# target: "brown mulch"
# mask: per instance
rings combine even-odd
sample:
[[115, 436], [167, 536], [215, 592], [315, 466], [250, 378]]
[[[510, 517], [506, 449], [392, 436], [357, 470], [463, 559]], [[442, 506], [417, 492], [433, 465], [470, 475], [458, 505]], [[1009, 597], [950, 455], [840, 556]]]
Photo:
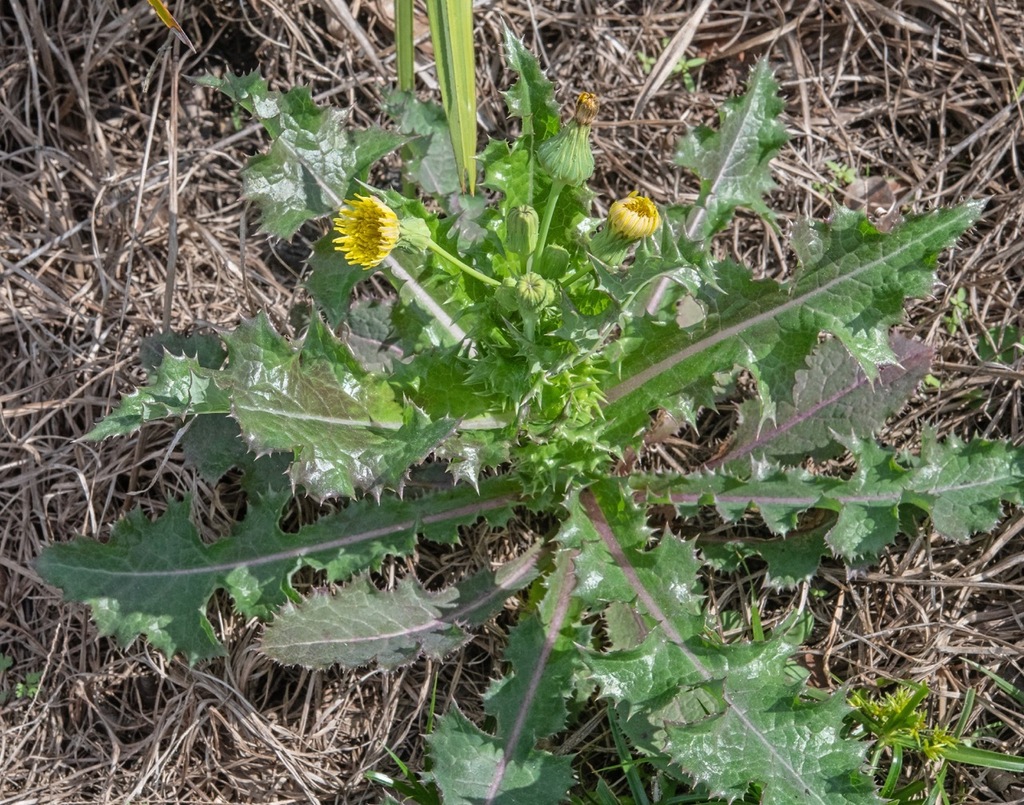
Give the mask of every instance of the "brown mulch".
[[[277, 667], [249, 649], [259, 626], [212, 608], [230, 654], [195, 668], [162, 657], [140, 641], [124, 649], [97, 634], [86, 607], [65, 602], [35, 574], [32, 563], [44, 546], [82, 535], [102, 540], [120, 514], [139, 505], [151, 516], [188, 493], [211, 534], [230, 519], [231, 495], [208, 487], [185, 466], [170, 425], [98, 444], [80, 440], [124, 391], [144, 381], [138, 358], [140, 339], [170, 325], [176, 330], [228, 328], [260, 309], [284, 325], [300, 290], [307, 239], [281, 245], [261, 235], [239, 194], [238, 168], [265, 143], [255, 125], [233, 119], [230, 103], [177, 77], [164, 47], [169, 37], [146, 2], [8, 0], [0, 9], [0, 652], [14, 662], [0, 677], [0, 803], [215, 802], [363, 802], [381, 797], [362, 775], [370, 767], [394, 771], [386, 747], [420, 768], [427, 720], [454, 702], [475, 713], [502, 646], [501, 629], [489, 629], [449, 663], [420, 662], [400, 671], [304, 672]], [[753, 60], [768, 55], [783, 88], [790, 142], [775, 166], [782, 231], [802, 216], [826, 216], [833, 200], [864, 201], [882, 223], [888, 208], [921, 211], [971, 198], [989, 198], [985, 217], [941, 263], [933, 297], [914, 303], [905, 329], [936, 347], [935, 378], [888, 427], [886, 439], [910, 446], [925, 427], [960, 436], [1024, 440], [1021, 350], [1005, 365], [978, 355], [992, 332], [1023, 325], [1022, 109], [1014, 94], [1024, 74], [1024, 14], [1016, 0], [779, 0], [721, 0], [694, 19], [697, 0], [518, 3], [493, 0], [476, 11], [481, 125], [491, 137], [509, 132], [500, 95], [510, 81], [500, 57], [501, 25], [506, 22], [538, 56], [566, 101], [586, 89], [602, 98], [601, 122], [594, 132], [599, 207], [635, 188], [665, 203], [695, 198], [693, 178], [670, 163], [675, 143], [692, 125], [713, 122], [721, 100], [740, 90]], [[1022, 688], [1024, 514], [1010, 509], [997, 531], [955, 546], [926, 532], [904, 540], [875, 566], [848, 573], [838, 566], [788, 595], [765, 591], [758, 573], [714, 580], [715, 611], [758, 609], [769, 627], [800, 606], [817, 620], [808, 655], [827, 680], [864, 685], [893, 678], [928, 682], [933, 721], [954, 724], [970, 689], [978, 694], [966, 726], [984, 748], [1024, 755], [1023, 710], [964, 660], [988, 667]], [[195, 0], [171, 5], [200, 52], [182, 57], [182, 75], [260, 69], [277, 89], [305, 83], [322, 100], [350, 110], [355, 126], [375, 119], [394, 71], [390, 0]], [[724, 245], [766, 274], [782, 274], [791, 260], [780, 236], [760, 224], [739, 225]], [[656, 57], [690, 20], [696, 25], [686, 55], [704, 57], [691, 93], [677, 74], [652, 89], [640, 55]], [[957, 766], [949, 790], [963, 802], [1024, 802], [1024, 788], [1010, 776]], [[618, 761], [601, 724], [568, 737], [588, 749], [580, 776]], [[442, 558], [420, 557], [426, 568], [469, 567], [487, 552], [472, 544]], [[830, 162], [882, 183], [841, 187]], [[419, 53], [423, 92], [432, 88], [429, 40]], [[494, 556], [522, 535], [487, 534]], [[41, 673], [32, 695], [14, 696], [14, 687]], [[404, 574], [408, 563], [396, 562], [385, 573]]]

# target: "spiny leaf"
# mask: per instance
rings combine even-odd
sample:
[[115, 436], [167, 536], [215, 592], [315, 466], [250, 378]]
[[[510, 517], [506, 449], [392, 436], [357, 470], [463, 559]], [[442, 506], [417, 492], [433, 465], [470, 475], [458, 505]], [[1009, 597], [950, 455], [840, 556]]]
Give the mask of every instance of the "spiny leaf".
[[429, 776], [443, 790], [445, 805], [475, 805], [500, 804], [543, 805], [561, 803], [573, 781], [570, 756], [558, 757], [535, 748], [536, 741], [563, 728], [567, 715], [565, 699], [571, 693], [578, 656], [576, 644], [588, 641], [587, 629], [573, 624], [571, 556], [565, 551], [558, 556], [554, 573], [548, 579], [549, 588], [542, 605], [543, 619], [531, 616], [512, 629], [505, 658], [514, 671], [494, 684], [486, 696], [485, 708], [497, 721], [496, 735], [488, 735], [470, 722], [455, 707], [441, 719], [435, 732], [428, 738], [433, 764]]
[[[290, 584], [291, 575], [303, 565], [326, 570], [328, 580], [339, 580], [367, 568], [378, 567], [385, 555], [404, 556], [414, 551], [416, 533], [438, 542], [454, 542], [457, 527], [483, 517], [498, 523], [510, 516], [514, 488], [502, 480], [483, 484], [480, 495], [466, 487], [413, 500], [389, 500], [386, 506], [366, 498], [293, 533], [284, 533], [278, 522], [290, 494], [283, 483], [273, 489], [258, 481], [259, 475], [251, 471], [247, 476], [248, 502], [245, 519], [236, 524], [230, 535], [210, 545], [203, 543], [189, 517], [189, 501], [170, 503], [166, 512], [152, 523], [137, 509], [116, 524], [106, 545], [84, 538], [46, 548], [38, 560], [37, 571], [50, 583], [62, 588], [67, 599], [89, 603], [102, 634], [112, 634], [124, 645], [141, 633], [169, 657], [180, 650], [191, 663], [225, 653], [204, 613], [211, 595], [219, 588], [233, 596], [237, 610], [248, 617], [267, 617], [273, 610], [297, 596]], [[264, 457], [255, 464], [274, 463], [280, 480], [284, 462]]]
[[719, 288], [705, 286], [698, 300], [708, 315], [699, 328], [679, 329], [673, 324], [656, 325], [642, 319], [626, 330], [608, 359], [613, 362], [623, 353], [620, 366], [609, 365], [610, 376], [620, 378], [605, 390], [609, 439], [630, 441], [647, 422], [650, 411], [662, 408], [690, 410], [696, 405], [714, 405], [714, 375], [737, 365], [748, 369], [756, 380], [765, 421], [774, 418], [777, 400], [787, 398], [795, 376], [823, 331], [834, 334], [852, 354], [870, 379], [877, 377], [877, 364], [895, 362], [887, 340], [887, 328], [901, 319], [905, 298], [926, 293], [933, 283], [936, 254], [954, 242], [981, 214], [982, 204], [971, 203], [955, 209], [941, 210], [909, 220], [888, 235], [877, 231], [861, 213], [838, 209], [831, 224], [809, 227], [804, 262], [795, 280], [784, 285], [751, 279], [745, 268], [726, 262], [718, 267]]
[[518, 80], [504, 95], [509, 115], [522, 119], [524, 135], [535, 143], [557, 133], [560, 125], [559, 108], [554, 99], [553, 86], [541, 70], [535, 56], [526, 49], [518, 38], [506, 27], [504, 31], [504, 51], [509, 68], [519, 76]]
[[225, 413], [230, 410], [231, 400], [210, 378], [211, 370], [202, 367], [197, 359], [166, 354], [150, 378], [147, 386], [122, 397], [117, 407], [86, 435], [89, 440], [99, 440], [114, 435], [127, 435], [137, 430], [144, 423], [152, 420], [207, 413]]
[[[296, 454], [290, 476], [313, 496], [351, 495], [358, 489], [398, 488], [407, 469], [424, 458], [454, 431], [455, 422], [447, 419], [432, 421], [414, 407], [398, 403], [385, 379], [365, 372], [347, 349], [314, 316], [299, 349], [273, 330], [265, 316], [259, 315], [225, 337], [229, 358], [225, 369], [205, 369], [194, 359], [166, 356], [149, 385], [122, 399], [120, 406], [89, 434], [94, 439], [135, 430], [145, 421], [172, 416], [230, 412], [240, 425], [245, 441], [253, 452], [288, 451]], [[460, 458], [452, 445], [448, 451], [454, 461]]]
[[[605, 599], [629, 603], [645, 618], [649, 633], [639, 646], [603, 653], [585, 651], [585, 659], [604, 695], [617, 704], [616, 711], [623, 728], [642, 752], [669, 756], [684, 774], [708, 785], [714, 793], [733, 799], [742, 796], [753, 782], [764, 785], [763, 803], [874, 803], [871, 780], [860, 771], [865, 746], [836, 738], [848, 709], [841, 694], [822, 704], [801, 701], [802, 684], [788, 681], [786, 660], [795, 647], [780, 638], [761, 644], [725, 646], [705, 640], [694, 554], [673, 537], [664, 537], [656, 550], [643, 550], [652, 536], [640, 510], [621, 486], [609, 481], [583, 491], [562, 539], [579, 545], [578, 591], [593, 603]], [[609, 558], [599, 566], [601, 547]], [[594, 552], [595, 560], [588, 564], [584, 555]]]
[[[536, 750], [509, 759], [505, 753], [506, 745], [501, 739], [487, 734], [474, 725], [457, 707], [453, 707], [439, 722], [436, 730], [427, 738], [433, 760], [431, 771], [423, 775], [434, 780], [441, 789], [445, 805], [557, 805], [563, 802], [574, 781], [571, 766], [571, 758]], [[499, 776], [497, 787], [492, 790], [492, 783], [495, 776]]]
[[273, 139], [270, 152], [251, 158], [242, 173], [245, 194], [256, 202], [262, 212], [262, 230], [289, 239], [305, 221], [337, 211], [341, 202], [355, 190], [354, 179], [361, 178], [372, 164], [405, 142], [403, 136], [376, 128], [354, 131], [347, 130], [345, 117], [337, 110], [319, 107], [313, 100], [307, 87], [294, 88], [284, 94], [267, 90], [266, 83], [255, 74], [238, 77], [229, 74], [226, 78], [204, 77], [196, 82], [223, 91], [253, 114], [264, 126]]
[[425, 457], [455, 426], [449, 421], [430, 422], [416, 410], [398, 405], [388, 384], [382, 379], [361, 373], [350, 354], [314, 318], [299, 351], [273, 331], [263, 315], [242, 325], [225, 339], [229, 352], [228, 368], [218, 384], [232, 389], [233, 413], [253, 451], [289, 450], [295, 453], [291, 476], [314, 496], [352, 495], [355, 490], [397, 486], [408, 467]]
[[[797, 528], [800, 514], [813, 508], [837, 513], [835, 523], [827, 530], [826, 544], [834, 553], [851, 562], [874, 556], [899, 533], [901, 507], [911, 507], [930, 516], [937, 534], [959, 540], [992, 529], [1001, 515], [1003, 503], [1020, 503], [1024, 494], [1024, 450], [1004, 443], [976, 440], [965, 443], [952, 437], [942, 444], [929, 432], [923, 434], [920, 456], [897, 455], [865, 439], [849, 436], [840, 438], [857, 462], [857, 472], [849, 479], [812, 475], [803, 470], [781, 471], [768, 469], [749, 480], [735, 477], [722, 470], [715, 474], [702, 473], [684, 477], [634, 478], [633, 486], [675, 504], [683, 516], [696, 513], [701, 506], [714, 504], [724, 518], [734, 522], [753, 505], [774, 534], [786, 535]], [[748, 541], [745, 547], [765, 555], [762, 542]], [[808, 549], [820, 543], [812, 539]]]
[[740, 407], [740, 422], [727, 453], [707, 467], [714, 468], [727, 464], [733, 472], [742, 473], [740, 462], [748, 464], [751, 458], [761, 461], [769, 460], [791, 465], [801, 464], [808, 456], [819, 461], [839, 455], [845, 448], [834, 436], [838, 433], [871, 434], [877, 432], [887, 419], [904, 404], [930, 368], [932, 350], [926, 344], [894, 335], [890, 344], [899, 363], [882, 366], [877, 382], [870, 384], [866, 375], [838, 340], [829, 340], [819, 345], [808, 360], [806, 369], [798, 371], [790, 400], [778, 404], [774, 423], [765, 423], [757, 400], [746, 401]]
[[760, 802], [766, 805], [879, 805], [871, 778], [862, 771], [867, 744], [839, 738], [849, 708], [840, 692], [821, 702], [803, 697], [804, 683], [791, 681], [787, 660], [796, 647], [779, 637], [763, 643], [721, 645], [695, 637], [682, 643], [656, 630], [639, 648], [602, 655], [590, 652], [586, 660], [604, 695], [616, 703], [615, 713], [637, 749], [655, 756], [668, 755], [681, 774], [706, 785], [714, 795], [734, 800], [744, 796], [752, 782], [764, 788]]
[[725, 102], [721, 114], [721, 127], [716, 131], [703, 126], [697, 127], [682, 140], [676, 158], [678, 163], [694, 171], [701, 178], [700, 195], [685, 225], [685, 234], [690, 241], [705, 240], [725, 227], [737, 207], [746, 207], [771, 220], [772, 215], [762, 197], [775, 186], [769, 171], [769, 162], [788, 139], [778, 117], [785, 106], [776, 94], [778, 87], [765, 60], [761, 61], [752, 73], [746, 94]]
[[675, 628], [687, 636], [701, 633], [705, 626], [702, 592], [698, 580], [700, 565], [692, 549], [674, 536], [666, 534], [655, 548], [646, 550], [652, 534], [646, 524], [646, 511], [634, 504], [619, 482], [610, 480], [593, 484], [570, 503], [570, 516], [558, 537], [561, 543], [580, 552], [575, 562], [577, 577], [576, 595], [584, 604], [598, 611], [611, 602], [624, 602], [636, 611], [649, 613], [653, 608], [668, 614]]
[[398, 404], [387, 381], [366, 372], [315, 316], [299, 350], [272, 329], [263, 314], [224, 337], [230, 359], [223, 370], [205, 369], [195, 359], [166, 355], [151, 384], [123, 398], [120, 406], [88, 435], [95, 439], [137, 429], [143, 422], [168, 417], [229, 412], [238, 421], [250, 449], [257, 454], [273, 451], [295, 452], [291, 476], [312, 496], [351, 495], [357, 490], [397, 489], [409, 467], [426, 457], [456, 427], [452, 420], [431, 421], [415, 408]]
[[484, 571], [437, 593], [426, 592], [414, 579], [404, 579], [393, 591], [380, 591], [365, 576], [333, 595], [322, 594], [306, 599], [297, 605], [287, 604], [265, 631], [261, 648], [266, 654], [279, 662], [319, 669], [337, 664], [356, 667], [372, 662], [391, 668], [411, 662], [422, 655], [440, 660], [469, 640], [471, 636], [467, 629], [481, 625], [498, 612], [508, 597], [538, 576], [535, 567], [540, 543], [537, 547], [503, 566], [496, 572]]

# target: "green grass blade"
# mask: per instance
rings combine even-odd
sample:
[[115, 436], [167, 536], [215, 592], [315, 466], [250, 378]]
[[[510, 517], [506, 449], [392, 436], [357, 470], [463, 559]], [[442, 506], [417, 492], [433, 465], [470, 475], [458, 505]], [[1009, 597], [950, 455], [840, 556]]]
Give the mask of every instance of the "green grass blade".
[[942, 756], [945, 760], [993, 769], [999, 769], [1017, 774], [1024, 773], [1024, 757], [1010, 755], [994, 751], [965, 746], [950, 747], [942, 751]]
[[415, 49], [413, 28], [414, 0], [395, 0], [394, 8], [395, 12], [395, 25], [398, 84], [399, 89], [403, 91], [412, 91], [414, 87], [414, 53]]
[[468, 184], [469, 193], [475, 192], [476, 96], [472, 31], [472, 4], [463, 0], [428, 0], [427, 6], [439, 82], [461, 184], [464, 190]]
[[989, 677], [996, 684], [998, 688], [1011, 697], [1018, 703], [1024, 705], [1024, 690], [1017, 687], [997, 674], [972, 661], [964, 660], [967, 665]]

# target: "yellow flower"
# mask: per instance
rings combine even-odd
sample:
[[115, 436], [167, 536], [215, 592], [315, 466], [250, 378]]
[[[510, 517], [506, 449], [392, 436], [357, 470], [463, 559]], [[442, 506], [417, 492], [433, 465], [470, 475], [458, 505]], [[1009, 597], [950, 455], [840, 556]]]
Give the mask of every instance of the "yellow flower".
[[355, 199], [347, 200], [334, 221], [335, 229], [340, 235], [334, 239], [335, 249], [342, 252], [350, 264], [359, 265], [368, 270], [380, 264], [399, 243], [401, 231], [397, 214], [377, 197], [356, 195]]
[[614, 233], [630, 241], [639, 240], [653, 234], [657, 229], [660, 223], [660, 216], [656, 207], [650, 199], [639, 195], [635, 190], [627, 198], [618, 200], [611, 205], [608, 218], [609, 226]]

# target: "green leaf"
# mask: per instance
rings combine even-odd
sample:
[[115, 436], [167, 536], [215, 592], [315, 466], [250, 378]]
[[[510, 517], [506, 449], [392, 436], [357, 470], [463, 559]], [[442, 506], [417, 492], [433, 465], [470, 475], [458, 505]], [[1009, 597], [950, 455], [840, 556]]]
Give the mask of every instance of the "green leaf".
[[279, 662], [320, 669], [334, 664], [356, 667], [372, 662], [391, 668], [411, 662], [423, 655], [439, 660], [466, 643], [472, 636], [466, 629], [482, 625], [499, 611], [508, 597], [538, 576], [535, 567], [538, 551], [534, 549], [501, 567], [497, 572], [484, 571], [437, 593], [426, 592], [413, 578], [404, 579], [393, 591], [379, 591], [365, 576], [335, 594], [318, 594], [295, 605], [287, 604], [266, 629], [261, 646], [263, 652]]
[[[931, 516], [935, 531], [943, 537], [961, 540], [994, 527], [1002, 513], [1003, 503], [1020, 503], [1024, 494], [1024, 450], [1004, 443], [979, 440], [965, 443], [953, 437], [941, 444], [928, 431], [923, 435], [920, 457], [897, 456], [865, 439], [846, 437], [841, 439], [857, 461], [857, 471], [848, 479], [811, 475], [804, 470], [769, 471], [748, 480], [732, 476], [724, 470], [681, 477], [634, 477], [632, 487], [645, 490], [654, 498], [673, 503], [684, 516], [695, 514], [703, 505], [714, 505], [727, 521], [739, 520], [753, 505], [773, 533], [785, 535], [797, 528], [799, 515], [815, 507], [838, 514], [825, 540], [833, 552], [851, 562], [875, 555], [900, 532], [900, 507], [911, 507]], [[763, 541], [748, 541], [746, 547], [768, 557]], [[807, 550], [814, 550], [817, 542], [813, 539], [806, 543]], [[777, 548], [787, 551], [785, 540]], [[793, 551], [801, 550], [799, 543], [792, 546]]]
[[210, 379], [217, 372], [203, 368], [196, 359], [166, 354], [149, 381], [149, 385], [123, 397], [116, 408], [86, 435], [89, 440], [99, 440], [114, 435], [125, 435], [133, 432], [146, 422], [157, 419], [172, 418], [201, 413], [228, 413], [231, 405], [229, 397]]
[[535, 56], [525, 48], [521, 41], [506, 27], [504, 31], [503, 45], [507, 64], [518, 76], [518, 80], [504, 95], [510, 117], [522, 119], [523, 135], [532, 141], [531, 149], [542, 140], [557, 133], [560, 127], [560, 110], [554, 99], [553, 86], [541, 69]]
[[624, 602], [636, 612], [646, 613], [656, 620], [662, 619], [686, 637], [703, 633], [706, 621], [703, 611], [704, 600], [698, 575], [700, 567], [692, 548], [673, 535], [665, 534], [655, 548], [647, 550], [652, 534], [646, 523], [646, 510], [634, 503], [631, 494], [618, 482], [609, 480], [594, 484], [575, 498], [570, 505], [570, 516], [558, 538], [561, 543], [580, 552], [575, 563], [577, 577], [576, 598], [596, 611], [613, 602]]
[[225, 414], [208, 414], [195, 417], [188, 425], [182, 437], [182, 445], [187, 463], [197, 469], [202, 477], [213, 484], [232, 468], [246, 466], [252, 459], [245, 446], [237, 423]]
[[596, 258], [591, 258], [599, 281], [599, 286], [623, 307], [629, 307], [630, 303], [645, 287], [662, 278], [672, 281], [690, 293], [696, 293], [700, 286], [700, 271], [682, 256], [677, 246], [667, 237], [659, 250], [654, 250], [642, 243], [631, 264], [626, 269], [611, 271]]
[[404, 165], [406, 174], [422, 191], [431, 195], [440, 201], [459, 192], [461, 188], [460, 178], [444, 109], [435, 104], [418, 101], [412, 92], [392, 93], [388, 100], [388, 113], [398, 121], [399, 130], [404, 134], [412, 136], [406, 147]]
[[582, 492], [560, 539], [578, 551], [576, 594], [593, 607], [609, 602], [624, 603], [645, 619], [642, 633], [623, 632], [623, 613], [613, 608], [620, 645], [637, 644], [635, 637], [645, 636], [636, 646], [604, 653], [585, 651], [585, 660], [605, 696], [613, 701], [622, 727], [638, 749], [652, 755], [668, 755], [682, 772], [729, 799], [742, 796], [752, 783], [764, 786], [766, 803], [874, 803], [871, 780], [860, 772], [865, 745], [836, 739], [848, 709], [841, 694], [822, 704], [802, 701], [800, 685], [788, 681], [786, 660], [795, 647], [778, 639], [763, 644], [724, 646], [704, 640], [705, 621], [698, 579], [699, 565], [691, 549], [669, 534], [654, 549], [645, 550], [652, 536], [642, 510], [619, 484], [608, 480]]
[[433, 423], [414, 409], [398, 405], [388, 384], [382, 379], [347, 372], [336, 354], [341, 348], [314, 320], [299, 353], [272, 331], [263, 317], [242, 326], [227, 338], [235, 415], [252, 451], [289, 450], [296, 453], [290, 476], [315, 496], [352, 495], [356, 489], [376, 489], [383, 486], [398, 487], [408, 467], [426, 457], [437, 444], [453, 431], [454, 423], [445, 419]]
[[877, 432], [888, 418], [903, 405], [929, 370], [933, 350], [925, 344], [894, 335], [890, 344], [899, 363], [883, 366], [875, 383], [871, 385], [863, 371], [839, 341], [829, 340], [819, 345], [808, 360], [806, 369], [798, 371], [790, 399], [778, 404], [774, 423], [765, 423], [757, 400], [746, 401], [740, 407], [740, 424], [733, 436], [729, 452], [707, 466], [712, 469], [727, 463], [733, 472], [742, 473], [740, 463], [749, 463], [750, 459], [796, 465], [810, 457], [820, 461], [838, 456], [846, 448], [835, 438], [835, 434], [855, 433], [867, 435]]
[[511, 631], [505, 658], [514, 670], [493, 685], [486, 696], [485, 709], [495, 720], [498, 729], [491, 736], [469, 722], [456, 707], [440, 719], [436, 731], [428, 738], [433, 763], [429, 776], [441, 788], [446, 805], [478, 805], [485, 802], [536, 805], [562, 803], [573, 781], [570, 756], [557, 756], [534, 748], [537, 741], [563, 728], [567, 715], [565, 700], [572, 690], [575, 671], [579, 661], [576, 644], [588, 641], [587, 629], [574, 624], [572, 602], [572, 568], [570, 555], [562, 552], [557, 559], [555, 570], [548, 579], [549, 588], [542, 605], [543, 619], [533, 615], [525, 619]]
[[[649, 412], [659, 409], [692, 409], [694, 405], [714, 405], [714, 375], [740, 365], [752, 373], [762, 400], [762, 418], [774, 419], [777, 401], [789, 395], [796, 372], [803, 367], [821, 332], [831, 332], [853, 355], [871, 381], [877, 376], [877, 364], [895, 362], [887, 338], [887, 328], [901, 319], [905, 297], [927, 293], [933, 283], [936, 254], [953, 243], [981, 214], [981, 204], [971, 203], [955, 209], [941, 210], [909, 220], [889, 234], [879, 233], [862, 214], [838, 208], [831, 225], [815, 225], [805, 230], [801, 272], [788, 284], [751, 280], [746, 269], [727, 262], [718, 266], [719, 288], [705, 285], [698, 300], [707, 315], [700, 328], [677, 329], [673, 323], [656, 326], [642, 321], [625, 330], [616, 348], [625, 354], [620, 366], [608, 365], [609, 376], [615, 379], [605, 390], [608, 437], [612, 442], [631, 441], [648, 422]], [[610, 350], [608, 358], [614, 362], [617, 350]]]
[[694, 171], [701, 180], [699, 197], [685, 225], [685, 235], [692, 241], [702, 241], [725, 228], [737, 207], [746, 207], [769, 219], [773, 217], [762, 197], [775, 186], [769, 171], [769, 162], [788, 139], [778, 118], [785, 106], [777, 94], [778, 88], [766, 61], [760, 61], [754, 71], [744, 95], [726, 101], [721, 112], [721, 126], [717, 132], [701, 125], [689, 133], [679, 145], [676, 162]]
[[397, 68], [399, 88], [404, 91], [413, 91], [415, 84], [415, 56], [414, 33], [414, 0], [395, 0], [394, 4], [395, 20], [395, 43], [397, 59]]
[[247, 474], [248, 503], [245, 516], [228, 536], [210, 545], [203, 542], [189, 518], [189, 502], [169, 503], [167, 511], [152, 523], [137, 509], [115, 525], [106, 544], [83, 538], [46, 548], [37, 561], [37, 571], [48, 582], [64, 589], [65, 598], [90, 604], [101, 634], [114, 635], [125, 645], [141, 633], [169, 657], [180, 650], [191, 663], [224, 653], [204, 612], [214, 591], [222, 588], [234, 598], [236, 608], [247, 617], [265, 617], [287, 601], [297, 597], [290, 584], [291, 575], [303, 565], [326, 570], [329, 582], [378, 565], [386, 555], [403, 556], [414, 551], [416, 533], [438, 542], [454, 542], [457, 527], [484, 517], [494, 523], [505, 521], [512, 511], [514, 487], [502, 480], [482, 484], [480, 494], [465, 487], [412, 500], [389, 499], [386, 506], [365, 498], [292, 533], [283, 532], [278, 521], [291, 492], [283, 481], [284, 460], [264, 458], [255, 463], [269, 467], [277, 485], [270, 488], [255, 471]]
[[[267, 83], [261, 76], [258, 71], [237, 75], [229, 71], [224, 77], [208, 74], [189, 79], [199, 86], [211, 87], [223, 93], [250, 113], [257, 117], [272, 136], [277, 136], [281, 131], [275, 127], [276, 119], [272, 99], [278, 95], [270, 92]], [[256, 112], [258, 107], [262, 113]]]
[[205, 76], [199, 83], [219, 89], [240, 103], [262, 123], [273, 139], [270, 152], [251, 158], [242, 173], [245, 195], [255, 201], [262, 213], [262, 230], [283, 238], [290, 238], [305, 221], [337, 211], [342, 201], [356, 189], [354, 179], [363, 178], [370, 165], [403, 144], [405, 137], [377, 128], [353, 132], [346, 129], [346, 117], [337, 110], [319, 107], [313, 100], [308, 88], [299, 87], [282, 94], [268, 90], [265, 82], [254, 74], [238, 78], [230, 74], [225, 80]]
[[337, 234], [332, 232], [318, 240], [308, 261], [310, 273], [306, 281], [306, 287], [319, 308], [324, 314], [333, 329], [337, 329], [347, 318], [352, 300], [352, 292], [358, 283], [369, 276], [362, 268], [350, 265], [341, 252], [336, 250], [333, 242]]
[[765, 583], [771, 589], [793, 589], [800, 583], [810, 580], [818, 571], [822, 557], [830, 554], [826, 542], [825, 535], [835, 522], [835, 517], [831, 516], [820, 526], [788, 532], [783, 540], [729, 539], [722, 541], [700, 538], [699, 542], [701, 555], [707, 564], [719, 571], [732, 572], [742, 567], [744, 560], [759, 555], [767, 565], [768, 570]]
[[678, 771], [731, 801], [743, 797], [753, 782], [764, 788], [760, 801], [766, 805], [865, 805], [879, 803], [871, 778], [862, 771], [867, 744], [840, 738], [844, 718], [850, 710], [841, 692], [819, 702], [803, 696], [804, 683], [791, 681], [787, 660], [796, 647], [777, 637], [766, 642], [723, 646], [696, 637], [683, 641], [657, 630], [637, 649], [603, 654], [589, 651], [586, 660], [605, 697], [613, 701], [622, 729], [640, 751], [656, 756], [667, 754]]
[[139, 360], [148, 374], [155, 374], [165, 354], [195, 357], [201, 367], [212, 369], [220, 368], [227, 357], [226, 350], [219, 336], [206, 333], [191, 333], [186, 335], [170, 331], [159, 333], [143, 338], [140, 348]]
[[1014, 366], [1024, 352], [1024, 332], [1021, 328], [1011, 325], [1002, 325], [987, 329], [985, 336], [979, 342], [977, 348], [978, 356], [982, 361], [999, 363], [1008, 366]]
[[476, 150], [476, 91], [472, 4], [459, 0], [427, 0], [427, 9], [439, 83], [451, 138], [460, 185], [467, 187], [465, 180], [468, 174], [468, 189], [471, 194], [475, 192], [476, 168], [474, 161]]
[[[486, 803], [505, 805], [556, 805], [563, 802], [573, 782], [571, 759], [536, 750], [524, 758], [517, 755], [507, 758], [505, 742], [482, 731], [464, 716], [456, 705], [439, 722], [436, 731], [427, 738], [433, 760], [429, 778], [435, 780], [443, 792], [445, 805], [479, 805]], [[496, 776], [498, 785], [492, 790], [492, 782]]]

